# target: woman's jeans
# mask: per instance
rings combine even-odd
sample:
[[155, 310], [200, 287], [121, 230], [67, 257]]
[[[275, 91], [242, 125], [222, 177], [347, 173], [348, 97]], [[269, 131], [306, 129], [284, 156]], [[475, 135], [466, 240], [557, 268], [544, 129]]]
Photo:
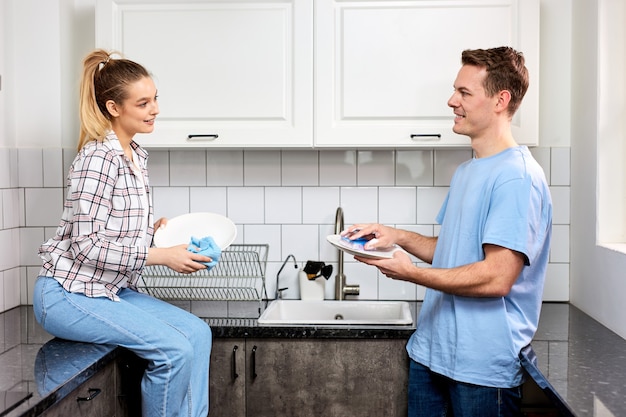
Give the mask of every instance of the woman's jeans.
[[208, 396], [209, 364], [212, 341], [212, 335], [209, 326], [199, 318], [168, 303], [129, 289], [123, 289], [118, 295], [121, 301], [117, 302], [104, 297], [91, 298], [81, 294], [68, 293], [54, 278], [39, 277], [35, 285], [33, 305], [36, 319], [47, 332], [60, 338], [82, 342], [119, 345], [132, 351], [149, 362], [142, 380], [142, 416], [147, 417], [171, 417], [175, 416], [196, 417], [206, 417], [208, 413]]
[[506, 417], [521, 416], [521, 387], [509, 388], [497, 388], [481, 386], [458, 382], [449, 378], [433, 372], [428, 368], [410, 359], [408, 395], [408, 417]]

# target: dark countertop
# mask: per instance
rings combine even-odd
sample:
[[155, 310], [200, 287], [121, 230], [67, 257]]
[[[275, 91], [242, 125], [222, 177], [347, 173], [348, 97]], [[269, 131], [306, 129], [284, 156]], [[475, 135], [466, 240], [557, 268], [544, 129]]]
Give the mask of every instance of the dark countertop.
[[[538, 369], [550, 388], [554, 388], [576, 416], [596, 416], [617, 417], [626, 416], [626, 341], [571, 305], [558, 303], [545, 303], [543, 309], [539, 328], [532, 346], [538, 360]], [[45, 332], [35, 321], [31, 306], [22, 306], [0, 314], [0, 417], [33, 416], [58, 401], [119, 355], [122, 349], [108, 346], [69, 342], [54, 338]], [[414, 331], [412, 327], [373, 328], [369, 327], [260, 327], [254, 319], [207, 320], [213, 329], [214, 337], [225, 338], [406, 338]], [[30, 395], [10, 412], [3, 413], [4, 409]]]

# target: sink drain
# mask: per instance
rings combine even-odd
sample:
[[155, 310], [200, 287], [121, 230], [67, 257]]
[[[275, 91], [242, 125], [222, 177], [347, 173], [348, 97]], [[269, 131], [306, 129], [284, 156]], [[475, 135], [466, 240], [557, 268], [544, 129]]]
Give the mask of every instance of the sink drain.
[[334, 317], [335, 320], [342, 320], [344, 319], [343, 315], [339, 314], [336, 314]]

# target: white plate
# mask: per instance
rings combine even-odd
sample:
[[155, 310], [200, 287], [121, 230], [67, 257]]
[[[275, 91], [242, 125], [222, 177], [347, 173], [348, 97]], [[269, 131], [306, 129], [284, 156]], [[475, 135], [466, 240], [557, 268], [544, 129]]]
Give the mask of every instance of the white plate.
[[223, 250], [229, 246], [235, 239], [237, 234], [237, 230], [235, 224], [228, 218], [219, 214], [204, 212], [186, 214], [169, 219], [165, 227], [157, 230], [154, 235], [154, 244], [158, 247], [169, 247], [181, 244], [189, 244], [192, 236], [200, 239], [204, 237], [211, 236], [219, 247]]
[[327, 241], [337, 248], [348, 253], [353, 255], [376, 259], [387, 258], [393, 258], [393, 254], [397, 251], [402, 249], [396, 246], [387, 249], [381, 250], [367, 250], [359, 249], [342, 239], [340, 235], [334, 234], [336, 235], [327, 235]]

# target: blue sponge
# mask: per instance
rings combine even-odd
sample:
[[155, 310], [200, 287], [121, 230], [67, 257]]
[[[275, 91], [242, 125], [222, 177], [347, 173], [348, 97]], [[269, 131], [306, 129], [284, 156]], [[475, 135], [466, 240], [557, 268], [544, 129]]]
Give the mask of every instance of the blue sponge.
[[365, 250], [364, 245], [372, 239], [369, 237], [362, 237], [355, 239], [351, 239], [347, 237], [343, 236], [345, 237], [341, 237], [343, 243], [347, 246], [354, 249], [359, 250]]

